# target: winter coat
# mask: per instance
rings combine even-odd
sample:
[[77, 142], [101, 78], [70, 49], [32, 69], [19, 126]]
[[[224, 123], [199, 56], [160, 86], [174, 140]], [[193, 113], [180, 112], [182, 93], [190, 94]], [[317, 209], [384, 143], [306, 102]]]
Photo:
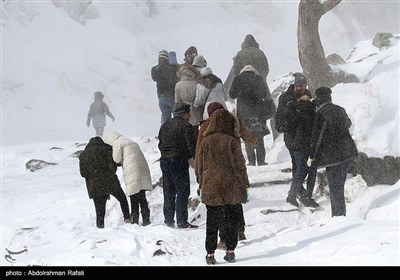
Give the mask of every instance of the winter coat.
[[242, 152], [238, 133], [239, 129], [235, 117], [230, 114], [228, 110], [217, 110], [210, 116], [210, 122], [204, 134], [204, 138], [201, 144], [198, 163], [199, 187], [201, 190], [202, 203], [212, 206], [225, 205], [229, 204], [232, 205], [246, 202], [247, 194], [246, 189], [249, 185], [245, 162]]
[[355, 143], [350, 134], [349, 129], [352, 123], [347, 114], [344, 108], [327, 101], [317, 108], [313, 127], [311, 143], [310, 144], [311, 148], [310, 157], [316, 161], [318, 168], [333, 166], [355, 159], [358, 154]]
[[100, 137], [92, 137], [89, 142], [79, 157], [79, 167], [81, 176], [85, 178], [89, 198], [109, 196], [111, 189], [115, 186], [120, 184], [116, 174], [117, 166], [112, 157], [112, 147], [104, 142]]
[[94, 101], [90, 106], [87, 118], [87, 124], [89, 127], [90, 121], [91, 120], [92, 120], [93, 126], [94, 128], [98, 128], [105, 127], [106, 125], [106, 115], [107, 115], [113, 120], [115, 119], [105, 102], [102, 101], [104, 97], [103, 93], [99, 92], [95, 92], [94, 97]]
[[265, 84], [269, 71], [269, 66], [267, 58], [262, 50], [259, 49], [259, 45], [253, 36], [250, 34], [245, 37], [245, 39], [241, 46], [241, 50], [237, 53], [234, 59], [233, 67], [235, 76], [238, 76], [243, 67], [247, 65], [251, 65], [257, 70], [263, 81]]
[[196, 91], [196, 97], [194, 101], [194, 107], [204, 107], [202, 119], [207, 119], [208, 115], [207, 108], [209, 104], [213, 102], [217, 102], [221, 104], [227, 110], [226, 101], [226, 94], [221, 79], [213, 74], [209, 74], [199, 79]]
[[[237, 117], [235, 117], [236, 119], [237, 124], [236, 124], [239, 128], [239, 136], [244, 142], [248, 143], [251, 147], [256, 147], [257, 141], [256, 137], [247, 129], [242, 121]], [[201, 123], [199, 131], [196, 145], [195, 160], [195, 173], [197, 177], [198, 175], [198, 161], [200, 149], [201, 144], [204, 138], [204, 134], [210, 123], [211, 119], [210, 117]]]
[[203, 112], [202, 108], [194, 107], [194, 102], [196, 95], [197, 83], [197, 77], [196, 70], [191, 66], [187, 64], [183, 64], [177, 69], [177, 74], [180, 79], [178, 83], [176, 84], [175, 89], [175, 103], [186, 103], [191, 105], [191, 117], [189, 121], [191, 125], [198, 125], [203, 118]]
[[158, 97], [174, 97], [175, 93], [175, 86], [179, 79], [176, 74], [177, 68], [178, 70], [178, 65], [170, 64], [167, 60], [160, 58], [159, 60], [159, 64], [151, 68], [151, 75], [152, 79], [156, 82], [157, 89], [157, 93]]
[[161, 153], [161, 159], [172, 158], [179, 158], [183, 160], [188, 160], [193, 157], [194, 157], [196, 140], [194, 136], [194, 130], [192, 125], [180, 116], [176, 116], [164, 123], [161, 127], [159, 131], [158, 138], [159, 140], [158, 147]]
[[[277, 111], [275, 115], [275, 127], [277, 131], [284, 134], [284, 141], [287, 148], [291, 151], [302, 149], [301, 145], [296, 147], [296, 134], [299, 142], [301, 138], [305, 139], [311, 136], [309, 131], [306, 126], [309, 126], [309, 129], [312, 130], [314, 113], [309, 110], [314, 110], [314, 105], [309, 103], [301, 104], [299, 98], [301, 97], [295, 92], [293, 83], [291, 84], [285, 93], [280, 95]], [[305, 95], [311, 98], [311, 94], [307, 89], [304, 95]], [[305, 109], [300, 112], [297, 107]], [[304, 136], [299, 135], [304, 132]], [[297, 126], [302, 123], [300, 127]], [[298, 128], [300, 133], [298, 135]], [[308, 139], [307, 143], [309, 143]]]
[[234, 79], [229, 95], [233, 99], [237, 99], [237, 116], [242, 119], [246, 126], [251, 132], [264, 135], [269, 134], [269, 131], [266, 125], [267, 117], [267, 113], [265, 103], [267, 96], [267, 90], [261, 76], [252, 71], [244, 71]]
[[149, 166], [139, 145], [134, 141], [124, 137], [116, 132], [110, 132], [105, 136], [105, 141], [112, 146], [113, 152], [113, 158], [116, 163], [121, 165], [123, 169], [123, 175], [126, 193], [128, 196], [133, 195], [142, 190], [152, 190], [152, 183]]

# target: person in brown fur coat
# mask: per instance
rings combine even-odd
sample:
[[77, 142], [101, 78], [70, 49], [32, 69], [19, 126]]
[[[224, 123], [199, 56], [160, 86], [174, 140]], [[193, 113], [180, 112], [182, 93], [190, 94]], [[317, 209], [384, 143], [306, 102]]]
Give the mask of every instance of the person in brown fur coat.
[[247, 188], [249, 184], [245, 161], [241, 148], [238, 123], [235, 117], [228, 111], [224, 109], [214, 111], [210, 118], [210, 122], [204, 134], [204, 138], [201, 143], [198, 155], [198, 166], [199, 187], [201, 191], [202, 202], [206, 205], [207, 211], [205, 248], [207, 252], [206, 259], [206, 264], [216, 264], [214, 253], [217, 248], [218, 231], [222, 223], [226, 229], [226, 243], [227, 249], [224, 258], [227, 262], [235, 262], [235, 255], [234, 251], [237, 245], [238, 239], [238, 225], [241, 218], [241, 203], [245, 203], [247, 199]]

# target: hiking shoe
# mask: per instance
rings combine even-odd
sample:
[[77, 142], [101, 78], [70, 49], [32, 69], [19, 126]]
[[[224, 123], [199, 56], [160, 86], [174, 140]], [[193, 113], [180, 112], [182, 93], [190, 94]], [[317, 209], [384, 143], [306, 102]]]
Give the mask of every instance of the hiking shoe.
[[255, 166], [256, 165], [255, 162], [250, 162], [246, 165], [249, 166]]
[[166, 226], [172, 228], [174, 228], [174, 226], [175, 228], [174, 223], [165, 223]]
[[197, 229], [198, 227], [197, 225], [193, 225], [189, 223], [187, 223], [183, 225], [178, 225], [178, 228], [184, 229], [189, 228]]
[[269, 164], [265, 162], [264, 162], [260, 162], [259, 161], [258, 166], [264, 166]]
[[295, 196], [289, 196], [286, 198], [286, 202], [289, 203], [294, 206], [297, 207], [299, 206]]
[[216, 264], [216, 260], [214, 256], [215, 255], [206, 255], [206, 261], [207, 265], [212, 265]]
[[311, 198], [312, 197], [301, 195], [299, 198], [300, 202], [302, 202], [305, 207], [307, 207], [318, 208], [319, 206], [320, 205]]
[[245, 235], [245, 233], [240, 231], [239, 233], [238, 231], [238, 241], [246, 240], [247, 239]]
[[146, 220], [142, 222], [142, 226], [146, 226], [151, 224], [152, 223], [148, 220]]
[[226, 242], [221, 240], [220, 240], [218, 244], [217, 245], [217, 249], [220, 249], [226, 251], [227, 249]]
[[236, 261], [235, 257], [235, 253], [231, 252], [233, 253], [226, 253], [225, 257], [224, 255], [224, 260], [230, 263], [232, 263]]

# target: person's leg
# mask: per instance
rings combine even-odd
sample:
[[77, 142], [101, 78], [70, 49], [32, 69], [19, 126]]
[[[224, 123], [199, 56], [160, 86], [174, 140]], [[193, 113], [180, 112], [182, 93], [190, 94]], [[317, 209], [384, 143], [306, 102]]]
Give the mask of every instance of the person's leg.
[[257, 141], [256, 151], [257, 157], [257, 162], [258, 166], [261, 166], [266, 164], [265, 162], [266, 150], [265, 152], [264, 136], [262, 135], [256, 135]]
[[304, 175], [306, 171], [306, 164], [303, 163], [304, 157], [302, 153], [297, 151], [294, 152], [290, 154], [293, 156], [292, 160], [293, 160], [295, 164], [293, 164], [293, 177], [292, 181], [291, 186], [288, 193], [287, 201], [295, 206], [298, 206], [296, 200], [297, 195], [300, 193], [300, 189], [301, 189], [304, 178]]
[[103, 137], [104, 127], [96, 127], [95, 129], [96, 133], [96, 137], [97, 136]]
[[334, 166], [328, 167], [326, 168], [328, 181], [328, 185], [330, 194], [332, 216], [346, 216], [346, 209], [344, 193], [344, 187], [347, 175], [347, 171], [349, 166], [349, 162], [347, 162]]
[[315, 160], [310, 167], [308, 167], [307, 187], [307, 194], [311, 199], [312, 197], [315, 185], [317, 174], [317, 166]]
[[142, 225], [145, 226], [149, 225], [150, 223], [150, 210], [148, 206], [148, 202], [146, 198], [145, 190], [141, 190], [138, 194], [139, 198], [139, 203], [141, 211], [142, 219]]
[[241, 204], [237, 204], [233, 205], [225, 205], [225, 221], [227, 230], [226, 235], [226, 243], [227, 249], [226, 254], [224, 257], [225, 260], [229, 262], [235, 262], [235, 255], [234, 251], [237, 245], [238, 241], [238, 226], [240, 219], [240, 210]]
[[176, 189], [174, 183], [172, 172], [174, 166], [171, 161], [171, 159], [160, 159], [160, 166], [162, 171], [163, 179], [163, 191], [164, 203], [163, 207], [164, 219], [164, 223], [168, 226], [174, 226], [175, 222], [174, 218], [175, 214], [175, 207]]
[[161, 125], [170, 119], [171, 119], [173, 110], [174, 103], [174, 97], [159, 97], [159, 106], [161, 113]]
[[243, 209], [243, 205], [241, 204], [240, 203], [239, 215], [238, 232], [238, 239], [239, 241], [244, 240], [246, 240], [245, 231], [245, 222]]
[[223, 206], [212, 206], [206, 205], [207, 212], [206, 215], [206, 231], [205, 248], [207, 252], [207, 254], [214, 254], [215, 251], [217, 247], [218, 232], [221, 214], [223, 210]]
[[184, 160], [178, 159], [174, 159], [173, 164], [173, 169], [172, 175], [175, 187], [176, 187], [176, 215], [178, 227], [182, 227], [187, 226], [188, 222], [188, 200], [190, 193], [190, 186], [189, 167], [188, 162]]
[[254, 148], [253, 148], [248, 144], [245, 141], [244, 145], [245, 143], [245, 149], [247, 156], [248, 161], [248, 165], [255, 166], [256, 161], [256, 157]]
[[104, 228], [104, 221], [106, 209], [106, 204], [108, 197], [109, 196], [104, 196], [106, 197], [94, 197], [93, 200], [95, 206], [96, 216], [96, 226], [99, 228]]
[[131, 215], [132, 223], [137, 224], [139, 224], [139, 200], [138, 193], [137, 193], [130, 196], [131, 208]]
[[112, 195], [119, 201], [121, 209], [123, 214], [124, 220], [130, 219], [129, 206], [127, 198], [118, 181], [118, 185], [116, 182], [115, 184], [111, 189], [111, 195]]

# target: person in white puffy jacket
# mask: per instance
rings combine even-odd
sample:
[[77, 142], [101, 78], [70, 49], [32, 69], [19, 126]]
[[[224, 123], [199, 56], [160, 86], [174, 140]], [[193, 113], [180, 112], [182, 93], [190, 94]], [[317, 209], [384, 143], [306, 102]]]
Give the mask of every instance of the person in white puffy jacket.
[[131, 215], [132, 223], [139, 224], [139, 204], [141, 212], [143, 225], [144, 226], [150, 225], [150, 211], [145, 193], [146, 190], [152, 190], [152, 184], [149, 166], [139, 145], [134, 141], [124, 137], [115, 131], [107, 133], [105, 138], [105, 142], [113, 146], [113, 158], [117, 165], [121, 165], [123, 169], [123, 176], [126, 194], [130, 197], [131, 207]]

